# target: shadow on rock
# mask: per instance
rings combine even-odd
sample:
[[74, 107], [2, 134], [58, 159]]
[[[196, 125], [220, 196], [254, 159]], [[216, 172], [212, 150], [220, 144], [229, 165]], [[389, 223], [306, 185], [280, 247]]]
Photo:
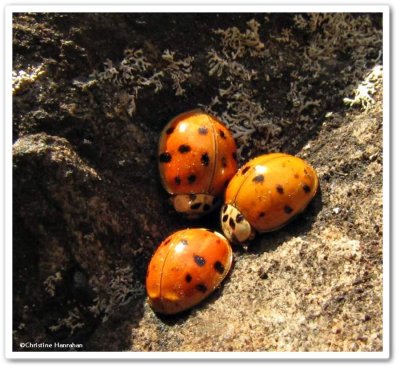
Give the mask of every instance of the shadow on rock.
[[[65, 139], [41, 133], [20, 138], [13, 146], [13, 182], [14, 198], [13, 207], [14, 225], [13, 230], [14, 296], [13, 315], [15, 349], [19, 349], [21, 342], [31, 341], [38, 342], [80, 343], [85, 344], [89, 337], [101, 327], [103, 321], [115, 319], [120, 310], [135, 302], [140, 306], [145, 293], [140, 283], [142, 270], [138, 267], [144, 262], [135, 256], [142, 245], [138, 243], [128, 244], [126, 239], [141, 240], [136, 233], [139, 227], [126, 227], [124, 223], [127, 217], [133, 223], [137, 220], [125, 212], [125, 208], [110, 200], [108, 192], [113, 190], [112, 185], [103, 183], [102, 178], [94, 169], [84, 162]], [[127, 325], [134, 325], [141, 317], [142, 309], [134, 309], [134, 313], [124, 316], [114, 327], [123, 325], [128, 333]], [[127, 349], [125, 342], [131, 338], [120, 336], [113, 344], [114, 350]]]

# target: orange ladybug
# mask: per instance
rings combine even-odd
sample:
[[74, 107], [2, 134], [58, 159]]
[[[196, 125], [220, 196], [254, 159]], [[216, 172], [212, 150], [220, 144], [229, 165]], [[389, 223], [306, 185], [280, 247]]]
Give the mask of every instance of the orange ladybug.
[[190, 308], [204, 299], [217, 288], [229, 272], [232, 262], [232, 251], [229, 243], [221, 234], [201, 228], [178, 231], [162, 242], [154, 254], [148, 266], [146, 281], [146, 289], [150, 306], [157, 312], [165, 314], [174, 314]]
[[227, 187], [225, 195], [225, 203], [221, 211], [221, 223], [224, 234], [231, 241], [237, 243], [243, 243], [254, 238], [256, 232], [264, 233], [276, 230], [284, 226], [297, 214], [303, 211], [316, 193], [318, 188], [318, 177], [313, 168], [305, 161], [297, 157], [282, 153], [273, 153], [254, 158], [240, 168]]
[[171, 120], [162, 131], [159, 143], [159, 170], [163, 186], [171, 196], [172, 202], [177, 212], [182, 213], [191, 218], [195, 218], [210, 212], [218, 205], [219, 199], [231, 178], [237, 172], [236, 153], [236, 145], [233, 137], [229, 130], [217, 118], [197, 110], [181, 114]]

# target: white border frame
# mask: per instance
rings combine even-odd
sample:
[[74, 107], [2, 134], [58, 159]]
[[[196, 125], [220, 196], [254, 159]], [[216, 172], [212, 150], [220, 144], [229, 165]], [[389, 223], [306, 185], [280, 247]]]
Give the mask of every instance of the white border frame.
[[[189, 5], [185, 4], [165, 5], [154, 4], [144, 5], [85, 5], [75, 6], [80, 3], [70, 1], [76, 5], [13, 5], [5, 7], [5, 49], [6, 53], [5, 68], [5, 138], [4, 146], [5, 156], [5, 196], [4, 200], [5, 210], [5, 275], [6, 279], [5, 288], [5, 326], [4, 337], [6, 358], [13, 359], [146, 359], [154, 360], [167, 359], [246, 359], [282, 359], [287, 360], [310, 359], [388, 359], [390, 355], [390, 290], [390, 210], [389, 206], [390, 184], [390, 126], [389, 101], [390, 87], [389, 83], [390, 69], [390, 58], [389, 54], [390, 40], [390, 11], [389, 6], [376, 5], [340, 5], [330, 6], [308, 5], [220, 5]], [[14, 12], [95, 12], [100, 13], [133, 12], [138, 13], [142, 12], [157, 13], [215, 12], [228, 13], [242, 12], [247, 13], [279, 12], [284, 13], [309, 12], [351, 12], [368, 13], [377, 12], [383, 14], [383, 42], [384, 84], [383, 102], [384, 106], [383, 121], [383, 194], [384, 199], [383, 216], [383, 284], [384, 288], [383, 305], [383, 352], [377, 352], [60, 352], [12, 352], [12, 199], [12, 57], [12, 16]]]

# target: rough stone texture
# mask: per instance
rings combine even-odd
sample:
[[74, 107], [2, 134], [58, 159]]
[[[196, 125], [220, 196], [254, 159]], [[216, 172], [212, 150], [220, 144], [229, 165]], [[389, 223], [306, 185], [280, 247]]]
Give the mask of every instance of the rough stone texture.
[[[172, 14], [27, 14], [14, 16], [13, 149], [14, 299], [13, 338], [16, 351], [21, 341], [83, 343], [86, 350], [181, 351], [382, 351], [382, 78], [379, 73], [366, 77], [376, 65], [381, 65], [382, 21], [380, 14], [268, 14], [218, 14], [180, 15]], [[185, 227], [206, 227], [219, 230], [218, 213], [192, 223], [175, 214], [159, 181], [157, 169], [157, 143], [160, 130], [174, 115], [198, 107], [212, 112], [226, 122], [237, 138], [240, 163], [257, 154], [277, 150], [295, 154], [309, 161], [319, 173], [321, 189], [307, 210], [284, 229], [257, 237], [248, 248], [234, 247], [234, 267], [221, 288], [193, 310], [168, 318], [155, 315], [146, 303], [144, 281], [147, 264], [156, 247], [168, 234]], [[368, 93], [357, 100], [356, 88], [361, 82]], [[343, 103], [345, 97], [353, 99], [351, 108]]]

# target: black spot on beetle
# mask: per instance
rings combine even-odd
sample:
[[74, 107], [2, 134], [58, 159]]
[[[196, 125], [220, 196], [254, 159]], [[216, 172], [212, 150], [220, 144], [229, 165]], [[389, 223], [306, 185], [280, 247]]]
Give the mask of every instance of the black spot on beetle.
[[260, 218], [264, 217], [266, 215], [265, 212], [260, 212], [258, 216]]
[[226, 139], [226, 136], [223, 130], [219, 129], [219, 134], [222, 139]]
[[186, 274], [185, 279], [186, 282], [189, 283], [191, 282], [192, 278], [193, 277], [189, 274]]
[[192, 174], [188, 177], [188, 181], [190, 185], [191, 184], [195, 182], [196, 180], [196, 175]]
[[209, 155], [206, 153], [204, 153], [203, 155], [202, 153], [201, 160], [202, 165], [207, 166], [209, 165]]
[[207, 135], [208, 131], [209, 130], [205, 127], [199, 127], [198, 130], [199, 134], [203, 135]]
[[178, 185], [182, 184], [181, 183], [181, 180], [179, 176], [176, 176], [174, 179], [175, 183]]
[[244, 175], [250, 168], [251, 167], [247, 166], [245, 167], [244, 167], [242, 171], [242, 175]]
[[235, 228], [235, 223], [233, 219], [231, 218], [229, 218], [229, 224], [232, 230], [236, 229]]
[[264, 181], [264, 175], [260, 174], [256, 176], [255, 176], [252, 181], [255, 183], [263, 183]]
[[222, 157], [221, 162], [223, 168], [225, 168], [227, 165], [227, 161], [226, 157]]
[[299, 174], [296, 173], [294, 176], [294, 178], [298, 179], [299, 178]]
[[199, 266], [204, 266], [206, 262], [206, 260], [202, 257], [198, 255], [194, 255], [194, 259], [195, 263]]
[[197, 290], [203, 293], [206, 293], [207, 291], [207, 287], [203, 284], [197, 284], [196, 287]]
[[303, 186], [303, 190], [305, 193], [309, 193], [311, 190], [311, 188], [306, 184], [304, 185]]
[[165, 152], [159, 155], [159, 161], [162, 163], [167, 163], [171, 161], [172, 157], [170, 153], [166, 152]]
[[202, 203], [196, 203], [194, 204], [193, 204], [189, 207], [193, 210], [195, 210], [200, 208], [201, 204]]
[[223, 222], [226, 222], [228, 219], [228, 214], [225, 214], [222, 219]]
[[203, 207], [203, 211], [207, 212], [208, 211], [209, 211], [211, 207], [210, 206], [209, 204], [204, 204]]
[[236, 222], [239, 223], [241, 223], [243, 221], [244, 217], [242, 214], [237, 214], [236, 218]]
[[224, 266], [223, 265], [220, 261], [216, 261], [213, 266], [214, 266], [214, 268], [219, 274], [223, 274], [225, 270]]
[[172, 134], [175, 128], [176, 127], [171, 127], [166, 130], [166, 134], [170, 135], [171, 134]]
[[179, 146], [178, 151], [183, 154], [186, 153], [190, 152], [191, 151], [191, 147], [189, 145], [183, 144]]
[[226, 212], [228, 205], [226, 204], [224, 204], [222, 211], [222, 212]]
[[293, 210], [290, 206], [286, 205], [285, 205], [284, 209], [285, 213], [289, 214], [292, 213]]
[[282, 186], [281, 185], [277, 185], [276, 187], [276, 191], [280, 194], [283, 194], [284, 192], [284, 190]]

